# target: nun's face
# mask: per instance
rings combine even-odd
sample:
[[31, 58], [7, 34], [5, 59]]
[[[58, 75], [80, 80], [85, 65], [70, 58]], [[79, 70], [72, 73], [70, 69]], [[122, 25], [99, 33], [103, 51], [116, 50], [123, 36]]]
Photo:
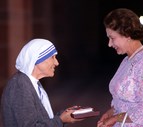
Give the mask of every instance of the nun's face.
[[53, 75], [54, 77], [55, 67], [59, 65], [59, 63], [55, 55], [47, 59], [39, 64], [36, 65], [40, 73], [38, 74], [42, 75], [39, 77], [53, 77]]

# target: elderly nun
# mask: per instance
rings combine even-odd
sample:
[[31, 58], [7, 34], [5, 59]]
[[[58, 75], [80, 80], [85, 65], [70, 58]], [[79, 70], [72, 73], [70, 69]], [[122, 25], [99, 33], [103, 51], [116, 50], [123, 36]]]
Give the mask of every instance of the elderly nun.
[[71, 114], [74, 110], [66, 110], [61, 112], [56, 114], [58, 115], [54, 115], [48, 96], [46, 92], [42, 86], [39, 80], [42, 78], [47, 77], [53, 77], [54, 75], [55, 67], [59, 65], [58, 61], [56, 57], [57, 53], [57, 51], [53, 43], [45, 39], [33, 39], [24, 46], [21, 50], [16, 60], [16, 64], [15, 66], [17, 70], [17, 71], [8, 81], [6, 85], [2, 94], [1, 106], [2, 108], [2, 116], [3, 126], [6, 127], [63, 127], [67, 123], [72, 123], [80, 120], [72, 119]]

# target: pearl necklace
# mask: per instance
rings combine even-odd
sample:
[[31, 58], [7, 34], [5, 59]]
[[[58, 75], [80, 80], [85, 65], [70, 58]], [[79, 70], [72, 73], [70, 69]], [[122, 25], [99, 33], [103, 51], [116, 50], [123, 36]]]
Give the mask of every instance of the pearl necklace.
[[142, 46], [136, 50], [129, 58], [130, 60], [132, 58], [139, 52], [143, 49], [143, 46]]

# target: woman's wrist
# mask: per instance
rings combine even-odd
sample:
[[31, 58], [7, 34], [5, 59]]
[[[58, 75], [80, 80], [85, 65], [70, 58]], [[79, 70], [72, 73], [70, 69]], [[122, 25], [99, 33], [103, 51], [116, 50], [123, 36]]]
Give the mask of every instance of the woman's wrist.
[[109, 116], [107, 117], [111, 117], [114, 113], [114, 108], [111, 108], [111, 109], [106, 112], [106, 114]]

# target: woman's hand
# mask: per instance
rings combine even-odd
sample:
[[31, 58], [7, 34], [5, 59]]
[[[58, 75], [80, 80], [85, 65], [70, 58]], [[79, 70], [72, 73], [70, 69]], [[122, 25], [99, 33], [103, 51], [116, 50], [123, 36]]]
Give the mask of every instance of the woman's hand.
[[[107, 126], [105, 126], [105, 124], [108, 120], [110, 121], [111, 116], [111, 118], [114, 112], [114, 107], [111, 107], [112, 108], [107, 111], [106, 113], [105, 112], [97, 123], [97, 127], [107, 127]], [[110, 126], [108, 126], [108, 127], [110, 127]], [[108, 125], [109, 125], [109, 124]]]
[[105, 114], [103, 114], [99, 121], [97, 123], [97, 127], [104, 127], [103, 124], [104, 126], [104, 121], [109, 118], [109, 116], [106, 112]]
[[112, 127], [116, 122], [116, 116], [111, 116], [113, 117], [110, 117], [106, 119], [105, 119], [102, 121], [98, 121], [97, 126], [98, 127]]
[[71, 117], [71, 113], [72, 113], [81, 106], [72, 106], [74, 107], [67, 108], [60, 116], [61, 119], [63, 123], [73, 123], [78, 121], [82, 121], [84, 119], [75, 119]]

